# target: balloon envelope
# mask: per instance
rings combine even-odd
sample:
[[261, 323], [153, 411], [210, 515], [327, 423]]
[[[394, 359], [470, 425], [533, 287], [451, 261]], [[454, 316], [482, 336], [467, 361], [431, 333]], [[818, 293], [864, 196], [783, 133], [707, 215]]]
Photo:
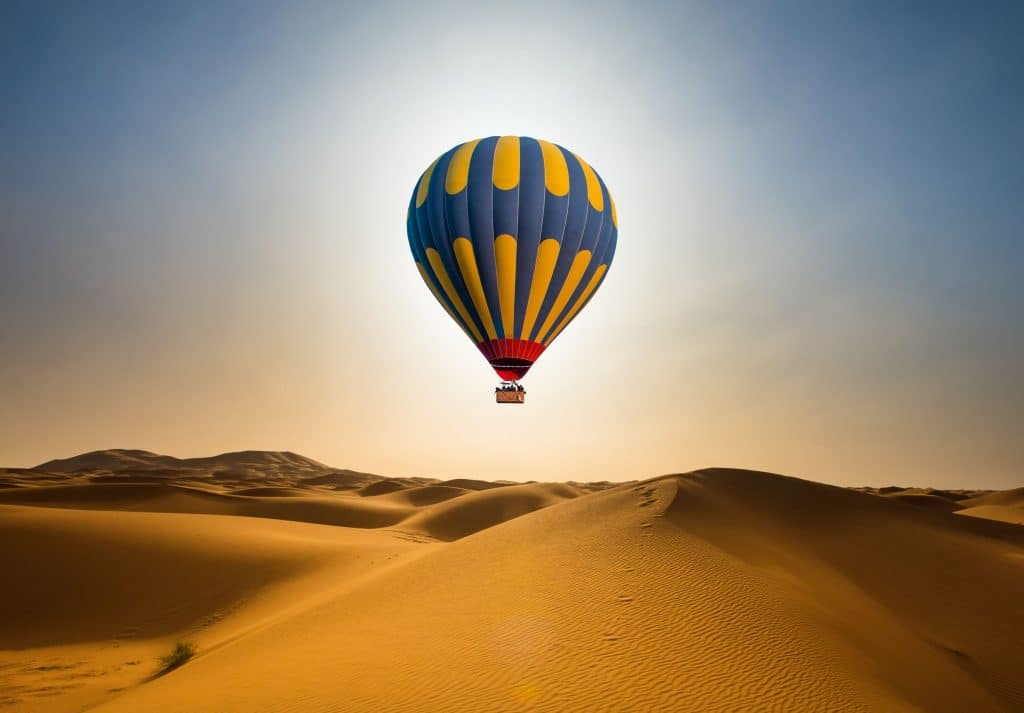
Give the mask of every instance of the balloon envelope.
[[474, 343], [503, 380], [522, 378], [540, 355], [585, 306], [605, 278], [616, 249], [617, 217], [613, 200], [599, 175], [577, 155], [555, 144], [527, 137], [501, 136], [465, 142], [444, 153], [427, 168], [414, 188], [408, 210], [407, 229], [410, 246], [420, 274], [437, 300]]

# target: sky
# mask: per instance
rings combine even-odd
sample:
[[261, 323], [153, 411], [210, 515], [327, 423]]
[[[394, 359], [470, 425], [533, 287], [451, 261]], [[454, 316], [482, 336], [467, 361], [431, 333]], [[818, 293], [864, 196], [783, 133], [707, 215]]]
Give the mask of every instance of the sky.
[[[391, 475], [528, 480], [628, 480], [710, 466], [751, 467], [835, 484], [1002, 488], [1024, 486], [1024, 80], [1023, 12], [1016, 3], [343, 3], [40, 3], [3, 1], [0, 16], [0, 465], [25, 466], [94, 449], [138, 448], [185, 457], [248, 449], [291, 450], [335, 466]], [[405, 235], [406, 206], [418, 177], [439, 153], [468, 139], [505, 134], [532, 136], [568, 146], [599, 171], [617, 205], [619, 237], [615, 261], [598, 294], [527, 375], [525, 407], [497, 406], [494, 372], [421, 283]]]

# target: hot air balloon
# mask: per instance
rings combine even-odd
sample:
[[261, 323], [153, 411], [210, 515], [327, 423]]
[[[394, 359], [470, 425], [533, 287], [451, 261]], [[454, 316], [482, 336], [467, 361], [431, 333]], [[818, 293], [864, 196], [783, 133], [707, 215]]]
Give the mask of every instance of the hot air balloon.
[[495, 392], [498, 403], [523, 403], [526, 392], [518, 383], [545, 350], [588, 303], [607, 274], [617, 243], [617, 218], [614, 202], [599, 175], [579, 156], [556, 144], [527, 137], [505, 136], [473, 140], [455, 146], [435, 160], [418, 179], [410, 201], [407, 220], [408, 240], [420, 275], [436, 299], [483, 354], [503, 382]]

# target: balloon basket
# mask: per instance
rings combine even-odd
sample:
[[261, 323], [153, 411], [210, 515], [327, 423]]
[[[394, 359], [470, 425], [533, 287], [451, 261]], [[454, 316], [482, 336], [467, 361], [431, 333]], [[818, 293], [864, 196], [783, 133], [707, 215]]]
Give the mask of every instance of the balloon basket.
[[503, 404], [521, 404], [525, 403], [525, 389], [516, 382], [502, 382], [495, 390], [496, 403]]

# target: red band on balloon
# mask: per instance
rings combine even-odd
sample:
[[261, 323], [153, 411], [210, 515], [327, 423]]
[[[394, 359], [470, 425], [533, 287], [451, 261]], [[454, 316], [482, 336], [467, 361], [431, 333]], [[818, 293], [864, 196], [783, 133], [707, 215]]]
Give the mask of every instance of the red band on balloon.
[[534, 341], [518, 339], [495, 339], [476, 344], [478, 348], [502, 380], [517, 380], [522, 378], [545, 349], [545, 345]]

